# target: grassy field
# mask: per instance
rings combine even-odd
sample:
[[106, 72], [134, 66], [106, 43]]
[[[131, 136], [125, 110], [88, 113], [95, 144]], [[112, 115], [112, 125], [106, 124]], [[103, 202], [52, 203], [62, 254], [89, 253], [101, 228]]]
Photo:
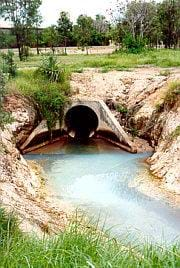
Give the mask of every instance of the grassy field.
[[[119, 71], [139, 66], [150, 65], [162, 67], [175, 67], [180, 66], [180, 50], [168, 50], [162, 49], [160, 50], [156, 50], [148, 51], [138, 54], [116, 53], [105, 55], [66, 55], [68, 56], [57, 55], [60, 66], [66, 67], [72, 71], [82, 72], [84, 68], [90, 67], [97, 68], [102, 68], [102, 71], [105, 72], [109, 70], [119, 70]], [[24, 62], [20, 62], [16, 55], [16, 62], [18, 67], [21, 68], [38, 67], [43, 56], [37, 56], [35, 55], [28, 58], [28, 60]]]
[[12, 215], [6, 215], [2, 209], [0, 209], [0, 268], [26, 268], [24, 267], [38, 268], [50, 267], [55, 268], [106, 268], [134, 268], [138, 267], [159, 268], [172, 268], [180, 267], [180, 249], [178, 245], [176, 245], [169, 247], [153, 245], [147, 243], [143, 245], [133, 245], [129, 243], [119, 242], [115, 239], [110, 239], [106, 233], [97, 231], [98, 226], [94, 227], [89, 223], [88, 227], [83, 224], [83, 220], [77, 223], [77, 220], [71, 223], [65, 231], [54, 237], [45, 237], [41, 239], [24, 234], [19, 230], [17, 222]]

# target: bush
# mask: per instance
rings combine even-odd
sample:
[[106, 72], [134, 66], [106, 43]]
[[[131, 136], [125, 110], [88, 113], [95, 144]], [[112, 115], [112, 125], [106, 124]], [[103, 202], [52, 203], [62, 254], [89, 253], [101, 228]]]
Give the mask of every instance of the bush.
[[49, 87], [48, 83], [46, 86], [44, 83], [44, 85], [34, 92], [33, 97], [36, 103], [37, 103], [41, 113], [42, 117], [46, 119], [48, 128], [50, 131], [54, 127], [57, 120], [62, 121], [63, 113], [65, 104], [67, 101], [67, 97], [62, 93], [61, 93], [55, 85], [50, 87]]
[[5, 124], [12, 122], [12, 118], [10, 114], [9, 113], [4, 111], [3, 107], [3, 103], [4, 97], [6, 93], [5, 86], [5, 79], [4, 75], [0, 69], [0, 128], [4, 129]]
[[124, 47], [126, 48], [127, 52], [133, 53], [136, 54], [142, 52], [145, 48], [145, 43], [146, 45], [145, 39], [144, 39], [140, 37], [138, 37], [134, 38], [131, 34], [127, 34], [124, 38], [122, 42]]
[[9, 75], [11, 77], [15, 77], [17, 73], [17, 67], [14, 61], [14, 54], [12, 50], [8, 50], [8, 53], [7, 54], [3, 53], [1, 55], [3, 60], [2, 65], [2, 69], [3, 73], [5, 73]]
[[40, 66], [38, 70], [39, 73], [41, 74], [51, 82], [64, 82], [66, 78], [66, 75], [65, 70], [61, 69], [60, 68], [58, 65], [57, 58], [53, 55], [52, 54], [47, 57], [44, 57]]
[[68, 97], [70, 93], [70, 85], [68, 77], [64, 82], [51, 82], [39, 72], [30, 70], [19, 71], [17, 78], [9, 81], [8, 87], [9, 91], [22, 94], [26, 97], [30, 97], [34, 102], [39, 110], [40, 118], [47, 120], [47, 124], [50, 132], [50, 134], [53, 127], [54, 127], [57, 120], [62, 121], [64, 107], [68, 101]]

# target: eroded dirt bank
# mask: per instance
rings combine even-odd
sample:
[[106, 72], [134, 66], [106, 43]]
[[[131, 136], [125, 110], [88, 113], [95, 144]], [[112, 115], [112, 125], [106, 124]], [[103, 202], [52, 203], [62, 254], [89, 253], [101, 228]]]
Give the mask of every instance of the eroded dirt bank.
[[[133, 138], [140, 151], [149, 150], [147, 143], [154, 149], [154, 155], [148, 160], [151, 172], [158, 178], [160, 183], [163, 188], [180, 195], [180, 138], [178, 130], [180, 125], [180, 97], [179, 93], [175, 96], [170, 104], [163, 104], [164, 98], [168, 93], [170, 83], [174, 81], [180, 81], [180, 69], [176, 68], [171, 68], [167, 70], [159, 68], [150, 68], [137, 68], [133, 70], [120, 72], [114, 71], [103, 73], [99, 70], [88, 69], [83, 73], [73, 75], [71, 84], [75, 98], [95, 98], [103, 99], [108, 105], [118, 119], [121, 125], [131, 134], [135, 134], [136, 138]], [[119, 109], [115, 108], [119, 105]]]
[[45, 177], [42, 176], [42, 170], [34, 163], [27, 163], [16, 147], [16, 146], [25, 140], [36, 124], [37, 118], [37, 114], [30, 101], [17, 95], [15, 96], [9, 96], [6, 100], [6, 110], [11, 111], [14, 119], [13, 123], [5, 128], [4, 131], [0, 131], [0, 204], [10, 211], [14, 211], [18, 216], [21, 224], [21, 228], [25, 231], [33, 231], [40, 234], [42, 233], [55, 233], [64, 228], [67, 223], [68, 218], [67, 215], [69, 209], [63, 203], [56, 200], [52, 197], [50, 192], [48, 192], [45, 186]]

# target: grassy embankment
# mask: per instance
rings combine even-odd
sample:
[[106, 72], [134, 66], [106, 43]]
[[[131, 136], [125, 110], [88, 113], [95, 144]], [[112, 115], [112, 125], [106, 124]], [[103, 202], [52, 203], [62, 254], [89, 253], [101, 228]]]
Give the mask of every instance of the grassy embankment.
[[[145, 65], [150, 65], [162, 67], [176, 67], [180, 66], [180, 50], [167, 50], [163, 49], [161, 50], [157, 50], [147, 51], [139, 54], [117, 53], [105, 55], [69, 55], [65, 56], [57, 55], [60, 66], [65, 67], [73, 71], [82, 72], [84, 68], [90, 67], [95, 68], [102, 68], [102, 73], [111, 70], [116, 70], [120, 71], [128, 69]], [[19, 68], [38, 67], [41, 60], [43, 56], [37, 56], [35, 55], [28, 58], [28, 61], [24, 62], [20, 62], [16, 55], [16, 62]]]
[[131, 245], [122, 241], [118, 242], [114, 239], [110, 239], [106, 234], [97, 230], [97, 227], [85, 226], [80, 222], [75, 221], [62, 233], [56, 236], [49, 238], [48, 236], [41, 239], [24, 234], [19, 230], [17, 222], [12, 215], [6, 215], [2, 209], [0, 209], [0, 267], [17, 268], [29, 267], [38, 268], [42, 267], [75, 268], [95, 268], [120, 268], [129, 267], [133, 268], [138, 267], [150, 267], [148, 268], [159, 267], [164, 268], [179, 267], [180, 263], [180, 250], [177, 244], [168, 248], [164, 246], [157, 246], [146, 243], [145, 245]]
[[55, 124], [58, 119], [61, 121], [63, 115], [64, 107], [68, 101], [70, 93], [69, 73], [64, 70], [64, 69], [59, 67], [55, 59], [51, 56], [44, 59], [39, 65], [37, 70], [22, 70], [18, 71], [16, 76], [8, 81], [7, 85], [7, 89], [10, 94], [17, 93], [29, 98], [34, 102], [39, 111], [40, 117], [47, 120], [47, 124], [50, 131]]

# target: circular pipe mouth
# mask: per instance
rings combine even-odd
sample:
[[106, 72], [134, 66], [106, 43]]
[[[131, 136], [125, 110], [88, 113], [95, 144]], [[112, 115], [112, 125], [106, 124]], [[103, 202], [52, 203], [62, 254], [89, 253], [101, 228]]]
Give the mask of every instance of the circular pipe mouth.
[[83, 140], [88, 139], [91, 135], [92, 137], [94, 133], [98, 127], [99, 123], [98, 117], [96, 113], [90, 107], [83, 105], [78, 105], [69, 109], [65, 116], [65, 125], [70, 136], [78, 140]]

